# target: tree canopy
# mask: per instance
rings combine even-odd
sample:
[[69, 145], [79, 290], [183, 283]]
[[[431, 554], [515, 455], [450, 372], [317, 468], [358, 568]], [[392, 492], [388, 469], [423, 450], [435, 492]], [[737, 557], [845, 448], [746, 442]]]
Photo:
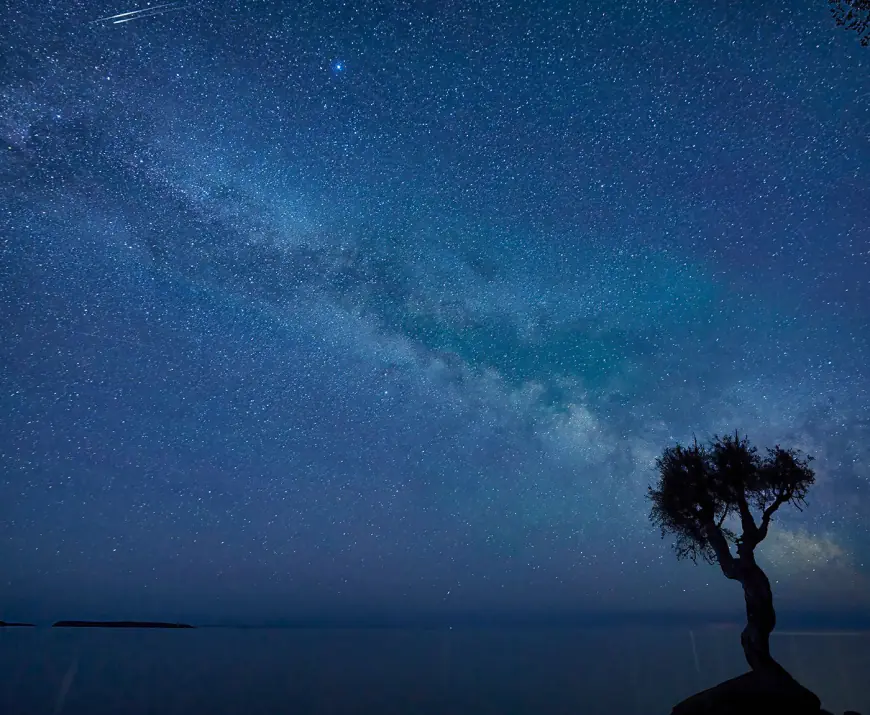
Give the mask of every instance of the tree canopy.
[[[735, 435], [715, 436], [708, 445], [699, 444], [696, 438], [688, 448], [678, 445], [666, 449], [656, 461], [658, 484], [647, 489], [652, 503], [650, 520], [661, 528], [662, 536], [676, 536], [674, 546], [678, 559], [689, 558], [696, 562], [699, 557], [710, 563], [718, 561], [727, 575], [733, 558], [728, 543], [737, 544], [738, 554], [750, 554], [766, 536], [773, 515], [784, 503], [802, 509], [808, 490], [816, 478], [809, 464], [814, 458], [794, 449], [784, 449], [777, 445], [762, 458], [746, 438]], [[739, 521], [742, 533], [738, 534], [725, 524], [730, 515]], [[758, 511], [758, 522], [752, 510]]]
[[858, 34], [862, 46], [870, 46], [870, 0], [829, 0], [830, 11], [837, 25]]

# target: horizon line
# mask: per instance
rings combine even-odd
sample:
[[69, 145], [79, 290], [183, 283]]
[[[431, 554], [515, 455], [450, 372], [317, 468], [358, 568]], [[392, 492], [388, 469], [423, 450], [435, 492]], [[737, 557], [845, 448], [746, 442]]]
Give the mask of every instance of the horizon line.
[[[25, 623], [32, 626], [49, 625], [58, 622], [95, 622], [182, 623], [205, 627], [248, 628], [427, 627], [498, 626], [555, 626], [614, 627], [636, 625], [686, 626], [690, 628], [721, 629], [743, 628], [746, 616], [738, 612], [682, 612], [574, 611], [562, 612], [504, 611], [489, 612], [469, 611], [452, 613], [423, 611], [417, 612], [389, 613], [388, 612], [311, 613], [280, 617], [266, 617], [240, 613], [236, 616], [201, 616], [174, 614], [140, 617], [127, 615], [113, 618], [105, 615], [73, 618], [21, 618], [0, 619], [0, 623]], [[857, 610], [853, 612], [783, 611], [777, 615], [783, 630], [774, 630], [773, 635], [806, 634], [811, 631], [822, 633], [829, 631], [858, 633], [870, 629], [870, 612]]]

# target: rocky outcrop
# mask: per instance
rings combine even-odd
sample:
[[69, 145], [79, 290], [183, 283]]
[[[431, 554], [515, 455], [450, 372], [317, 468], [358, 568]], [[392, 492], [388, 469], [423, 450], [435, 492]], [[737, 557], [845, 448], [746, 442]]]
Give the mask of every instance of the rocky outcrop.
[[784, 674], [774, 677], [760, 675], [754, 670], [689, 697], [672, 709], [672, 715], [823, 715], [820, 698], [788, 675]]

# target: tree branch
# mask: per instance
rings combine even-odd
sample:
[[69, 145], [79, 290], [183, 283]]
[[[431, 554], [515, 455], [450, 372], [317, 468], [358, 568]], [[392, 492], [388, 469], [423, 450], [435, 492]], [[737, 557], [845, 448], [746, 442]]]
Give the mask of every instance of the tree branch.
[[747, 501], [744, 487], [742, 483], [737, 491], [737, 501], [743, 529], [742, 541], [753, 547], [761, 540], [759, 537], [759, 531], [751, 512]]
[[764, 511], [762, 516], [761, 525], [757, 532], [757, 539], [756, 543], [760, 543], [767, 535], [770, 521], [773, 515], [780, 506], [790, 500], [792, 495], [790, 490], [786, 489], [777, 493], [774, 500]]
[[717, 560], [724, 575], [730, 579], [737, 579], [737, 563], [731, 552], [726, 539], [720, 528], [711, 519], [701, 527], [701, 533], [705, 537], [716, 554]]

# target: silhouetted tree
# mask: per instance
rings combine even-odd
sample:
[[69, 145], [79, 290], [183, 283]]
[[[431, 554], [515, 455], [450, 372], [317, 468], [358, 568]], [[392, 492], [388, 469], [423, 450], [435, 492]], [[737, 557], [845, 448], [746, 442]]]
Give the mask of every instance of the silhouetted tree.
[[851, 31], [855, 31], [859, 35], [861, 46], [870, 46], [870, 0], [828, 0], [831, 13], [837, 25]]
[[[770, 656], [769, 637], [775, 626], [776, 620], [769, 580], [756, 561], [754, 551], [767, 535], [773, 514], [784, 504], [792, 504], [800, 510], [809, 488], [814, 482], [814, 473], [808, 466], [813, 457], [802, 458], [799, 450], [784, 450], [778, 445], [761, 458], [745, 437], [741, 439], [736, 431], [734, 436], [715, 437], [708, 446], [699, 445], [696, 438], [691, 447], [668, 447], [656, 462], [659, 480], [656, 488], [649, 487], [649, 497], [652, 502], [650, 520], [661, 529], [663, 537], [669, 534], [676, 536], [675, 548], [678, 559], [691, 558], [696, 564], [699, 557], [710, 563], [718, 563], [725, 577], [741, 582], [745, 596], [747, 625], [740, 636], [747, 661], [753, 670], [760, 672], [785, 672]], [[739, 536], [725, 524], [729, 517], [740, 526], [742, 532]], [[753, 508], [761, 514], [758, 522], [753, 514]], [[736, 548], [736, 556], [731, 549], [733, 544]]]

